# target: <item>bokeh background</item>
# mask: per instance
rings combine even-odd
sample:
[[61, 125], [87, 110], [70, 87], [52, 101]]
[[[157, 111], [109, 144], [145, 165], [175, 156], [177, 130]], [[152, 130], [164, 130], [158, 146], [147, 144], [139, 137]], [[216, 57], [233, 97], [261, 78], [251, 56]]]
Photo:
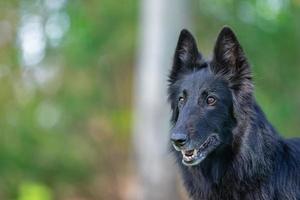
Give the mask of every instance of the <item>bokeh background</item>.
[[[119, 0], [0, 0], [0, 200], [55, 200], [138, 199], [135, 193], [139, 190], [137, 178], [138, 171], [135, 156], [135, 143], [143, 138], [134, 136], [135, 113], [138, 102], [136, 85], [143, 85], [143, 79], [136, 78], [142, 69], [140, 55], [143, 48], [143, 41], [147, 39], [147, 29], [144, 25], [145, 19], [148, 24], [161, 15], [147, 11], [150, 0]], [[252, 66], [256, 85], [255, 89], [257, 100], [261, 104], [269, 119], [285, 137], [299, 136], [300, 126], [300, 25], [300, 0], [250, 0], [246, 1], [228, 0], [205, 0], [173, 1], [162, 8], [158, 5], [163, 1], [152, 1], [152, 10], [159, 9], [171, 10], [173, 5], [185, 6], [186, 12], [185, 19], [197, 38], [201, 51], [207, 56], [211, 55], [214, 42], [218, 32], [223, 25], [229, 25], [235, 30]], [[169, 54], [166, 58], [165, 71], [170, 68], [172, 58]], [[177, 23], [182, 15], [174, 14], [169, 23]], [[163, 26], [159, 28], [168, 30], [170, 26]], [[176, 40], [169, 44], [173, 49]], [[178, 36], [179, 29], [172, 35]], [[149, 74], [149, 82], [154, 81]], [[165, 96], [156, 96], [155, 98], [165, 98]], [[162, 78], [167, 80], [166, 73]], [[185, 199], [184, 194], [179, 198]]]

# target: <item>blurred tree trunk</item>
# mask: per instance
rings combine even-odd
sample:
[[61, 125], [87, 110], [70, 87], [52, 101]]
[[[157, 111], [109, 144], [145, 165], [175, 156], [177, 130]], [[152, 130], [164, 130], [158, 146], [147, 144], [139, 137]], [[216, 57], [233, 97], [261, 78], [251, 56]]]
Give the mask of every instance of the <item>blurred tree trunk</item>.
[[168, 149], [169, 129], [170, 126], [169, 121], [170, 111], [167, 102], [167, 76], [172, 63], [173, 54], [181, 28], [189, 28], [191, 23], [191, 9], [188, 5], [189, 1], [177, 0], [142, 0], [141, 4], [139, 45], [137, 65], [135, 77], [135, 104], [134, 141], [137, 164], [137, 170], [139, 181], [139, 195], [136, 199], [151, 200], [175, 200], [180, 198], [178, 192], [178, 184], [176, 180], [176, 172], [174, 160]]

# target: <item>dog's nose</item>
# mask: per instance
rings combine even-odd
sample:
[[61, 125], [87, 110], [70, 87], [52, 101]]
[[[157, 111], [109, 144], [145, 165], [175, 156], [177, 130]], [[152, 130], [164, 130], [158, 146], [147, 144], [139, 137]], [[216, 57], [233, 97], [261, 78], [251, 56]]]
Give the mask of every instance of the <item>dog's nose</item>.
[[180, 147], [184, 145], [187, 141], [187, 136], [186, 134], [178, 133], [173, 133], [171, 136], [171, 140], [176, 146]]

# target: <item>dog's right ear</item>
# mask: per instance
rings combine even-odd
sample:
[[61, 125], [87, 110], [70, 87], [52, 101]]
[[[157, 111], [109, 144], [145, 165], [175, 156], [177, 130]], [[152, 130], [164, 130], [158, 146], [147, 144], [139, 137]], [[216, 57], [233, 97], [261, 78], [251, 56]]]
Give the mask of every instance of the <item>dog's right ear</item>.
[[184, 29], [183, 29], [180, 34], [177, 44], [174, 57], [173, 64], [169, 78], [170, 78], [170, 83], [174, 83], [178, 78], [179, 74], [181, 74], [194, 68], [201, 63], [201, 55], [198, 51], [196, 41], [193, 36], [188, 30]]

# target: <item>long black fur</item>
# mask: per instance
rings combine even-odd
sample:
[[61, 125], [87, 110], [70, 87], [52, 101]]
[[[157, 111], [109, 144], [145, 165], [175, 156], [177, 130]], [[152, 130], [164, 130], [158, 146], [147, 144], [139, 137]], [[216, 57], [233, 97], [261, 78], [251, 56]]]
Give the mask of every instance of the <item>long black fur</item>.
[[[175, 52], [173, 65], [169, 78], [169, 100], [172, 110], [172, 124], [171, 137], [178, 132], [187, 136], [189, 147], [196, 147], [208, 137], [210, 133], [217, 132], [221, 139], [222, 144], [212, 152], [199, 164], [195, 166], [186, 166], [181, 163], [182, 157], [181, 153], [174, 150], [175, 155], [182, 172], [185, 186], [191, 198], [197, 200], [300, 200], [300, 139], [283, 139], [268, 121], [256, 101], [253, 94], [253, 85], [250, 67], [242, 48], [232, 30], [224, 26], [218, 37], [215, 45], [213, 59], [205, 60], [199, 52], [194, 37], [186, 30], [182, 30]], [[204, 96], [211, 92], [218, 96], [217, 106], [213, 107], [207, 107]], [[181, 95], [185, 96], [186, 102], [180, 106], [178, 100]]]

